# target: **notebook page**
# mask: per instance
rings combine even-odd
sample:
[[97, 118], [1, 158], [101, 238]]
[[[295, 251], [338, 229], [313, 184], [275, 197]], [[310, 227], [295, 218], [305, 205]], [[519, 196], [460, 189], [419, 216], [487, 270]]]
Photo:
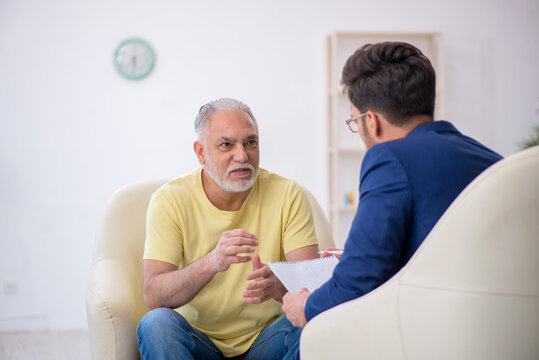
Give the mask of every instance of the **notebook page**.
[[332, 277], [333, 270], [339, 261], [335, 256], [325, 257], [301, 261], [285, 262], [269, 262], [268, 265], [273, 272], [283, 284], [290, 293], [298, 293], [305, 286], [311, 293]]

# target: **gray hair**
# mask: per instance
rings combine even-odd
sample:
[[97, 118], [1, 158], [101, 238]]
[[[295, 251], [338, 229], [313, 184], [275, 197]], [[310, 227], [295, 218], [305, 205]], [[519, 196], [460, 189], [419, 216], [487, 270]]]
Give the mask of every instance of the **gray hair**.
[[199, 140], [202, 140], [204, 132], [211, 117], [215, 112], [220, 111], [233, 111], [242, 112], [248, 115], [258, 129], [257, 122], [250, 109], [247, 105], [238, 100], [230, 98], [221, 98], [210, 102], [202, 106], [199, 111], [195, 119], [195, 131], [197, 135]]

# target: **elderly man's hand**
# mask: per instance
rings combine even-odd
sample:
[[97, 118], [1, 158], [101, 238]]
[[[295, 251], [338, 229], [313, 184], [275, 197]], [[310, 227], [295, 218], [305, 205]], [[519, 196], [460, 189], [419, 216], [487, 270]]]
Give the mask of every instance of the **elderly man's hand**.
[[242, 229], [234, 229], [232, 230], [224, 231], [221, 236], [217, 245], [213, 251], [208, 254], [209, 256], [211, 267], [215, 273], [226, 271], [232, 264], [243, 263], [251, 261], [251, 256], [245, 256], [245, 254], [253, 253], [258, 244], [258, 240], [256, 236]]
[[282, 308], [285, 313], [288, 320], [296, 327], [303, 328], [307, 323], [305, 315], [304, 308], [306, 301], [310, 294], [306, 288], [302, 288], [299, 294], [286, 293], [283, 298], [283, 306]]
[[282, 297], [286, 292], [286, 290], [280, 281], [273, 273], [268, 266], [261, 263], [260, 258], [258, 254], [254, 254], [252, 257], [253, 271], [247, 276], [247, 280], [255, 280], [247, 284], [243, 296], [243, 302], [250, 304], [259, 304], [273, 298], [279, 301], [282, 301]]

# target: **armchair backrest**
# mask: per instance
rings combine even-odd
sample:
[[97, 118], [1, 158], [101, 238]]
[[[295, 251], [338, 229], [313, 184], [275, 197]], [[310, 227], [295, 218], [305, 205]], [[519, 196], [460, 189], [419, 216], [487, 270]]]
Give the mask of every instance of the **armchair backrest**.
[[[87, 286], [86, 305], [92, 359], [139, 359], [136, 335], [136, 328], [140, 320], [148, 310], [144, 302], [142, 291], [143, 269], [143, 256], [145, 236], [145, 224], [147, 209], [152, 193], [168, 180], [161, 179], [141, 182], [125, 186], [114, 193], [108, 201], [97, 236], [94, 252], [93, 262]], [[319, 204], [312, 194], [305, 189], [310, 201], [315, 224], [315, 229], [321, 248], [332, 247], [333, 241], [328, 221]]]
[[410, 359], [425, 358], [428, 353], [434, 356], [442, 348], [452, 348], [451, 358], [500, 358], [539, 359], [539, 146], [503, 159], [488, 169], [467, 187], [446, 212], [433, 229], [400, 278], [401, 335]]

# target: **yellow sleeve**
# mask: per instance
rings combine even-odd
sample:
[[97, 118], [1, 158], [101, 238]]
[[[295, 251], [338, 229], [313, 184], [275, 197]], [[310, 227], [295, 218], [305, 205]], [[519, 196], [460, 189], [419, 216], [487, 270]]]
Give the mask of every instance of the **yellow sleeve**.
[[148, 207], [146, 222], [146, 239], [145, 244], [144, 259], [157, 260], [167, 262], [179, 266], [181, 265], [182, 253], [183, 249], [182, 244], [183, 234], [180, 214], [177, 205], [167, 193], [167, 192], [161, 189], [153, 194]]
[[318, 244], [315, 232], [314, 223], [309, 200], [301, 187], [297, 183], [292, 183], [287, 190], [286, 208], [284, 212], [285, 217], [283, 239], [283, 249], [285, 254], [293, 250], [304, 247]]

